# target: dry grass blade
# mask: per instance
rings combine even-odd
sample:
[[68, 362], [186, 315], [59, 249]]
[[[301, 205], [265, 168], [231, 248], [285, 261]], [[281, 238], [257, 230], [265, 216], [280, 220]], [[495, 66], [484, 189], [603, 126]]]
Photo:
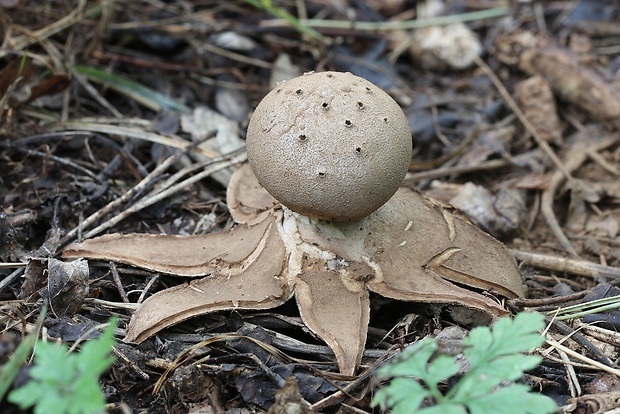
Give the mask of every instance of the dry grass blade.
[[153, 390], [153, 394], [158, 394], [164, 382], [174, 370], [193, 357], [193, 353], [198, 350], [211, 344], [232, 339], [238, 339], [247, 340], [257, 345], [280, 360], [289, 363], [296, 360], [283, 352], [272, 346], [254, 338], [243, 335], [233, 334], [223, 334], [197, 343], [189, 347], [180, 354], [167, 368], [157, 381]]
[[[85, 8], [87, 4], [87, 0], [79, 0], [75, 9], [66, 16], [43, 28], [25, 35], [9, 40], [11, 50], [15, 51], [19, 51], [24, 49], [31, 45], [46, 39], [82, 21], [85, 15], [91, 15], [96, 13], [100, 10], [100, 6], [95, 6], [85, 11]], [[7, 52], [3, 51], [0, 51], [0, 58], [6, 56]]]
[[[161, 189], [157, 189], [149, 195], [141, 200], [133, 204], [125, 210], [99, 226], [87, 232], [82, 236], [85, 238], [90, 238], [112, 227], [132, 214], [137, 212], [186, 188], [210, 176], [214, 173], [221, 170], [244, 161], [247, 158], [245, 152], [236, 152], [236, 153], [200, 163], [199, 166], [206, 167], [199, 173], [177, 184]], [[192, 166], [191, 169], [197, 168]]]
[[[146, 131], [141, 129], [128, 127], [90, 122], [70, 121], [54, 124], [50, 129], [56, 131], [62, 131], [66, 130], [95, 132], [132, 138], [139, 139], [179, 149], [184, 149], [191, 145], [191, 143], [180, 137], [172, 135], [166, 136]], [[208, 158], [215, 158], [220, 155], [214, 152], [201, 148], [195, 148], [196, 152]]]
[[554, 311], [547, 312], [548, 314], [553, 315], [555, 320], [559, 321], [580, 318], [586, 315], [596, 314], [620, 308], [620, 297], [615, 296], [598, 299], [570, 306], [560, 308]]
[[103, 71], [93, 67], [83, 66], [78, 65], [73, 67], [74, 71], [86, 77], [90, 80], [101, 83], [108, 86], [155, 111], [164, 111], [189, 112], [190, 108], [165, 95], [134, 81], [113, 73]]
[[60, 240], [59, 245], [61, 247], [74, 240], [78, 233], [83, 232], [87, 229], [94, 223], [124, 203], [136, 194], [140, 193], [150, 186], [164, 173], [187, 152], [194, 149], [203, 142], [213, 137], [216, 133], [206, 134], [204, 139], [187, 146], [185, 150], [175, 152], [143, 178], [143, 180], [119, 197], [104, 207], [81, 222], [78, 227], [71, 230]]
[[571, 357], [581, 361], [589, 365], [593, 368], [609, 373], [618, 377], [620, 377], [620, 370], [605, 365], [573, 350], [552, 339], [547, 338], [546, 343], [552, 347], [552, 348], [543, 352], [543, 354], [550, 352], [554, 348], [560, 350]]
[[[510, 13], [509, 7], [498, 7], [489, 9], [478, 11], [447, 16], [441, 16], [433, 18], [403, 21], [374, 22], [342, 20], [304, 19], [300, 19], [300, 23], [305, 26], [318, 29], [346, 29], [364, 31], [384, 31], [407, 30], [425, 27], [445, 25], [461, 22], [480, 21], [486, 19], [492, 19], [504, 16]], [[273, 19], [275, 20], [261, 22], [261, 27], [277, 27], [288, 26], [290, 23], [283, 19]]]

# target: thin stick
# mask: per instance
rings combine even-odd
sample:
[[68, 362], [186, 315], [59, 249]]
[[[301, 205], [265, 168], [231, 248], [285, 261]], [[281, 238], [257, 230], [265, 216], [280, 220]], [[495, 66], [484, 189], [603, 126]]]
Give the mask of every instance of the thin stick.
[[435, 179], [447, 176], [464, 174], [473, 172], [490, 170], [507, 167], [512, 165], [508, 160], [502, 159], [497, 159], [495, 160], [491, 160], [475, 165], [463, 165], [439, 168], [432, 170], [416, 173], [408, 173], [404, 181], [404, 185], [410, 185], [422, 181]]
[[[88, 217], [75, 228], [70, 231], [60, 240], [59, 245], [61, 247], [67, 244], [75, 238], [78, 232], [82, 232], [89, 227], [95, 222], [99, 220], [135, 195], [140, 193], [148, 187], [180, 158], [197, 145], [204, 140], [199, 142], [193, 143], [182, 150], [177, 151], [170, 156], [148, 174], [137, 184], [121, 196], [112, 201], [102, 208]], [[213, 137], [215, 134], [214, 132], [209, 134], [204, 138], [205, 140]]]
[[594, 278], [603, 277], [607, 277], [620, 278], [620, 269], [608, 266], [601, 265], [588, 261], [577, 259], [572, 259], [536, 253], [527, 252], [513, 249], [509, 249], [510, 254], [527, 265], [552, 271], [564, 272], [581, 276], [585, 276]]
[[620, 370], [609, 367], [599, 362], [580, 354], [552, 339], [547, 339], [546, 342], [551, 346], [557, 349], [562, 351], [568, 355], [574, 358], [584, 362], [588, 364], [593, 367], [611, 374], [620, 377]]
[[573, 398], [581, 395], [582, 390], [577, 377], [574, 367], [570, 364], [570, 360], [567, 354], [558, 348], [555, 349], [559, 354], [562, 361], [567, 372], [568, 382], [569, 386], [569, 390]]
[[246, 153], [242, 152], [232, 156], [221, 157], [220, 159], [210, 161], [212, 165], [201, 172], [164, 191], [156, 193], [151, 196], [141, 200], [111, 219], [85, 234], [83, 238], [90, 238], [117, 224], [134, 213], [152, 205], [159, 201], [168, 197], [201, 180], [211, 175], [216, 172], [238, 163], [243, 162], [246, 158]]
[[[554, 235], [564, 250], [577, 258], [578, 255], [568, 238], [563, 232], [553, 209], [553, 203], [557, 189], [559, 188], [564, 181], [564, 176], [562, 172], [556, 171], [552, 175], [548, 182], [547, 188], [543, 191], [541, 199], [541, 210], [551, 229]], [[566, 170], [570, 172], [575, 171], [588, 159], [588, 151], [593, 152], [603, 149], [617, 141], [615, 137], [610, 139], [592, 140], [587, 132], [580, 132], [577, 141], [573, 144], [566, 156], [567, 162], [565, 166]]]
[[514, 100], [510, 95], [500, 80], [493, 71], [483, 60], [476, 56], [475, 62], [486, 74], [494, 85], [506, 103], [515, 114], [526, 129], [536, 141], [538, 145], [552, 161], [558, 170], [560, 170], [568, 181], [572, 181], [574, 179], [566, 169], [563, 164], [546, 141], [542, 138], [534, 126], [530, 122]]
[[[11, 274], [5, 277], [4, 279], [0, 280], [0, 292], [2, 292], [13, 282], [18, 279], [20, 278], [23, 273], [23, 269], [19, 268], [11, 273]], [[26, 263], [10, 263], [8, 264], [15, 265], [24, 265], [25, 268]], [[15, 266], [10, 266], [12, 267], [17, 267]]]
[[110, 262], [109, 265], [110, 270], [115, 284], [120, 295], [124, 303], [130, 303], [129, 299], [121, 281], [120, 278], [118, 271], [114, 262]]

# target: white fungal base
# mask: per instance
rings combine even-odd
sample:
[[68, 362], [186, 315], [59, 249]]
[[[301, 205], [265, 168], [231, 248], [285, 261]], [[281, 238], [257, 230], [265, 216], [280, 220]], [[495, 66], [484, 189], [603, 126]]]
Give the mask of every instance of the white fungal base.
[[[365, 224], [363, 220], [356, 223], [338, 223], [342, 226], [358, 227], [354, 235], [331, 222], [310, 218], [283, 207], [281, 217], [276, 221], [278, 231], [283, 241], [289, 257], [288, 263], [287, 280], [292, 289], [295, 284], [296, 277], [302, 273], [304, 259], [309, 258], [325, 263], [325, 270], [336, 273], [340, 276], [343, 283], [351, 292], [360, 292], [368, 280], [359, 280], [350, 269], [351, 265], [350, 260], [366, 264], [372, 271], [374, 280], [383, 280], [382, 271], [378, 263], [362, 253], [364, 239], [359, 237], [359, 233]], [[348, 260], [339, 256], [335, 253], [321, 247], [330, 244], [327, 242], [321, 243], [321, 239], [334, 238], [341, 240], [343, 245], [355, 245], [355, 249], [346, 249], [356, 254]], [[301, 233], [310, 232], [311, 241], [305, 240]]]

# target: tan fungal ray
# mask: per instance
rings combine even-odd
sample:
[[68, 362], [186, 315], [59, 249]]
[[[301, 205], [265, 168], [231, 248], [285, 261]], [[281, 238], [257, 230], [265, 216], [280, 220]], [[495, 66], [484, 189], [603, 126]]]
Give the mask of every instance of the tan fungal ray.
[[229, 231], [203, 235], [185, 236], [142, 234], [110, 234], [67, 246], [62, 254], [62, 258], [84, 258], [105, 260], [119, 262], [155, 271], [182, 276], [203, 276], [224, 268], [229, 268], [231, 272], [240, 271], [252, 260], [252, 256], [268, 228], [273, 225], [274, 219], [269, 218], [253, 226], [240, 226]]
[[262, 218], [270, 213], [273, 208], [279, 204], [258, 182], [249, 164], [244, 164], [232, 175], [227, 193], [227, 205], [234, 220], [238, 223], [247, 223], [251, 224], [262, 220]]
[[[283, 275], [286, 255], [284, 246], [274, 226], [270, 225], [261, 241], [255, 258], [242, 272], [232, 275], [223, 267], [215, 270], [211, 276], [189, 282], [157, 293], [146, 300], [134, 313], [127, 329], [125, 341], [139, 343], [163, 329], [192, 317], [215, 311], [229, 309], [265, 309], [275, 307], [287, 301], [291, 297], [291, 292]], [[219, 244], [218, 235], [209, 236], [212, 243]]]
[[508, 313], [494, 297], [525, 297], [526, 291], [514, 259], [502, 244], [473, 225], [456, 211], [409, 188], [402, 188], [382, 207], [361, 220], [332, 222], [309, 218], [282, 207], [260, 186], [249, 167], [243, 167], [234, 174], [227, 194], [233, 219], [243, 223], [229, 231], [206, 235], [183, 237], [160, 235], [109, 235], [68, 246], [62, 254], [66, 259], [79, 257], [116, 261], [157, 271], [183, 276], [211, 275], [160, 292], [147, 299], [135, 312], [128, 327], [126, 341], [140, 342], [167, 327], [194, 316], [225, 309], [267, 309], [283, 304], [294, 292], [303, 322], [328, 344], [335, 354], [341, 373], [352, 374], [359, 365], [364, 350], [369, 320], [369, 290], [397, 300], [455, 305], [498, 316]]
[[370, 308], [368, 292], [360, 282], [359, 289], [351, 289], [350, 283], [344, 284], [339, 273], [327, 270], [324, 261], [304, 262], [304, 272], [296, 278], [295, 295], [302, 319], [307, 326], [328, 344], [335, 354], [341, 373], [348, 375], [352, 375], [359, 364], [365, 346], [368, 328]]
[[[429, 203], [425, 197], [411, 189], [401, 188], [389, 202], [368, 218], [365, 227], [367, 234], [365, 251], [367, 256], [380, 267], [380, 275], [368, 283], [369, 289], [382, 295], [402, 300], [459, 304], [472, 308], [477, 308], [496, 315], [506, 313], [502, 307], [488, 296], [475, 292], [481, 290], [510, 298], [524, 296], [526, 292], [514, 260], [502, 244], [477, 228], [455, 216], [448, 223], [445, 219], [443, 208], [434, 203]], [[475, 288], [470, 290], [465, 287]]]

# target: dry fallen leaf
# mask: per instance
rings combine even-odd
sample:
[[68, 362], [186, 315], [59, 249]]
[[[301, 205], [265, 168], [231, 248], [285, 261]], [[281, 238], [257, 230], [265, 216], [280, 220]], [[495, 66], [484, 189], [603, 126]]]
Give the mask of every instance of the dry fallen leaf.
[[65, 262], [52, 258], [45, 259], [30, 259], [26, 268], [24, 282], [21, 289], [20, 299], [31, 300], [34, 295], [39, 295], [48, 300], [53, 314], [57, 317], [73, 317], [80, 309], [89, 291], [89, 270], [88, 263], [84, 260], [76, 260], [69, 262]]
[[498, 59], [505, 63], [518, 66], [521, 70], [530, 75], [537, 75], [541, 77], [549, 84], [555, 96], [580, 108], [596, 119], [616, 122], [620, 116], [620, 95], [611, 82], [604, 80], [598, 72], [581, 64], [576, 55], [566, 48], [557, 45], [545, 35], [535, 35], [530, 32], [517, 31], [499, 36], [495, 43]]

